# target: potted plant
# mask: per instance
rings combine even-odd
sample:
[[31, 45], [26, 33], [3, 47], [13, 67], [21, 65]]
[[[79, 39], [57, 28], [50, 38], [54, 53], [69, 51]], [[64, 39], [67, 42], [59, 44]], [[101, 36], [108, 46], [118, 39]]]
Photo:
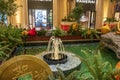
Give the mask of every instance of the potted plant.
[[70, 26], [71, 25], [76, 22], [79, 22], [79, 19], [83, 13], [83, 9], [82, 5], [78, 5], [71, 11], [73, 12], [71, 12], [66, 16], [62, 19], [61, 25], [61, 29], [65, 30], [63, 31], [68, 31]]
[[78, 22], [79, 22], [79, 19], [83, 13], [83, 9], [82, 5], [77, 5], [72, 11], [72, 15], [74, 19]]
[[61, 25], [61, 29], [65, 31], [68, 31], [71, 24], [72, 25], [74, 22], [75, 24], [75, 19], [71, 16], [70, 15], [66, 17], [66, 15], [62, 20]]

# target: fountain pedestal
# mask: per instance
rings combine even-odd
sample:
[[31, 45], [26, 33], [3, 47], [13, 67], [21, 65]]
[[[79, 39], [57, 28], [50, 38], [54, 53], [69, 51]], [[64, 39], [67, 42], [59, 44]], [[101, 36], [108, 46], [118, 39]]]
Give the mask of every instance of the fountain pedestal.
[[[57, 68], [60, 68], [64, 73], [68, 73], [76, 69], [80, 69], [81, 63], [81, 61], [79, 57], [74, 54], [69, 52], [66, 52], [63, 54], [67, 55], [67, 62], [66, 62], [62, 64], [61, 64], [57, 63], [59, 64], [54, 64], [50, 65], [48, 64], [52, 72], [56, 74], [57, 72]], [[38, 56], [38, 57], [43, 59], [44, 61], [43, 57], [45, 54], [49, 54], [45, 52], [44, 52], [39, 55]]]
[[63, 64], [67, 62], [67, 55], [60, 53], [58, 55], [59, 58], [57, 59], [54, 58], [53, 53], [48, 53], [50, 54], [47, 54], [43, 56], [43, 60], [45, 61], [50, 65], [54, 64], [53, 65], [59, 64]]

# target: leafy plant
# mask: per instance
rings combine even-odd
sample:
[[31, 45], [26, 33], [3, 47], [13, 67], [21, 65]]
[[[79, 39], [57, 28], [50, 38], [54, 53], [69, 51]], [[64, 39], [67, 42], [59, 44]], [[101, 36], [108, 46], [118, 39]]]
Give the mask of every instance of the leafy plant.
[[92, 39], [96, 38], [99, 39], [100, 37], [99, 36], [100, 32], [94, 29], [82, 29], [81, 32], [81, 36], [85, 38], [89, 38]]
[[108, 23], [112, 22], [116, 22], [115, 18], [108, 18], [104, 21], [106, 22], [110, 22]]
[[0, 13], [2, 16], [1, 21], [4, 22], [5, 18], [5, 16], [9, 16], [14, 15], [17, 10], [18, 6], [19, 7], [15, 2], [15, 0], [0, 0]]
[[80, 24], [78, 23], [73, 23], [70, 27], [68, 31], [67, 30], [68, 35], [80, 35], [81, 29], [82, 28]]
[[83, 9], [82, 5], [78, 5], [72, 10], [72, 14], [76, 21], [79, 21], [79, 19], [83, 13]]
[[40, 29], [42, 30], [37, 31], [37, 35], [40, 36], [45, 36], [46, 32], [46, 30], [44, 29]]
[[12, 25], [10, 25], [8, 26], [0, 27], [0, 41], [6, 41], [6, 44], [9, 44], [9, 48], [10, 47], [18, 45], [21, 45], [22, 43], [22, 33], [21, 35], [22, 29], [17, 28]]
[[99, 50], [97, 53], [92, 53], [92, 57], [90, 53], [89, 55], [86, 51], [82, 51], [86, 57], [85, 59], [81, 57], [81, 59], [87, 66], [89, 74], [90, 72], [91, 78], [90, 76], [91, 80], [115, 80], [115, 78], [113, 74], [113, 69], [110, 63], [108, 62], [104, 62], [101, 56], [101, 54]]
[[58, 27], [55, 28], [57, 29], [53, 30], [52, 35], [55, 36], [62, 36], [67, 35], [65, 31], [62, 30]]
[[59, 68], [57, 68], [58, 72], [57, 71], [56, 77], [51, 77], [50, 75], [49, 80], [78, 80], [77, 76], [80, 72], [76, 70], [70, 73], [69, 75], [65, 76], [65, 75], [61, 69]]
[[110, 0], [110, 2], [113, 2], [118, 0]]
[[75, 20], [73, 14], [74, 13], [70, 13], [61, 20], [63, 21], [66, 22], [64, 21], [74, 22]]
[[8, 52], [12, 51], [10, 50], [12, 49], [8, 48], [9, 46], [10, 45], [5, 43], [7, 42], [3, 41], [1, 42], [0, 43], [0, 59], [2, 60], [6, 60], [9, 56]]

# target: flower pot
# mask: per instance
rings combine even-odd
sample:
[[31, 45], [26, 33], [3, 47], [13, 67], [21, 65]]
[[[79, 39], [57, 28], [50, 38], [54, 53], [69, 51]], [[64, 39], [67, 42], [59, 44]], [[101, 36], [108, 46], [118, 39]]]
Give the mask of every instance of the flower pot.
[[68, 31], [70, 26], [71, 25], [76, 22], [61, 22], [61, 29], [65, 31]]

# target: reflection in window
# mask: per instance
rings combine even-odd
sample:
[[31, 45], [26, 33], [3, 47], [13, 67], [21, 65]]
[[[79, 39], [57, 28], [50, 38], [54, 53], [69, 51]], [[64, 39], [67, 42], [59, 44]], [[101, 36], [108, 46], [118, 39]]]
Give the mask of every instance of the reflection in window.
[[96, 13], [95, 8], [96, 4], [96, 0], [76, 0], [76, 4], [78, 4], [75, 6], [79, 5], [83, 5], [84, 13], [84, 17], [85, 15], [87, 19], [88, 17], [87, 26], [89, 28], [95, 28], [95, 23], [96, 19], [95, 21], [96, 17]]
[[45, 10], [35, 10], [35, 26], [38, 27], [42, 27], [40, 26], [44, 27], [47, 26], [47, 11]]
[[46, 28], [48, 25], [51, 29], [52, 25], [52, 10], [48, 10], [36, 9], [29, 9], [29, 25], [31, 28], [34, 27], [38, 28], [41, 27]]
[[29, 21], [29, 25], [32, 29], [32, 27], [36, 27], [36, 29], [39, 29], [41, 27], [45, 28], [48, 27], [52, 28], [53, 23], [52, 18], [52, 7], [53, 3], [52, 0], [28, 0], [28, 9]]

